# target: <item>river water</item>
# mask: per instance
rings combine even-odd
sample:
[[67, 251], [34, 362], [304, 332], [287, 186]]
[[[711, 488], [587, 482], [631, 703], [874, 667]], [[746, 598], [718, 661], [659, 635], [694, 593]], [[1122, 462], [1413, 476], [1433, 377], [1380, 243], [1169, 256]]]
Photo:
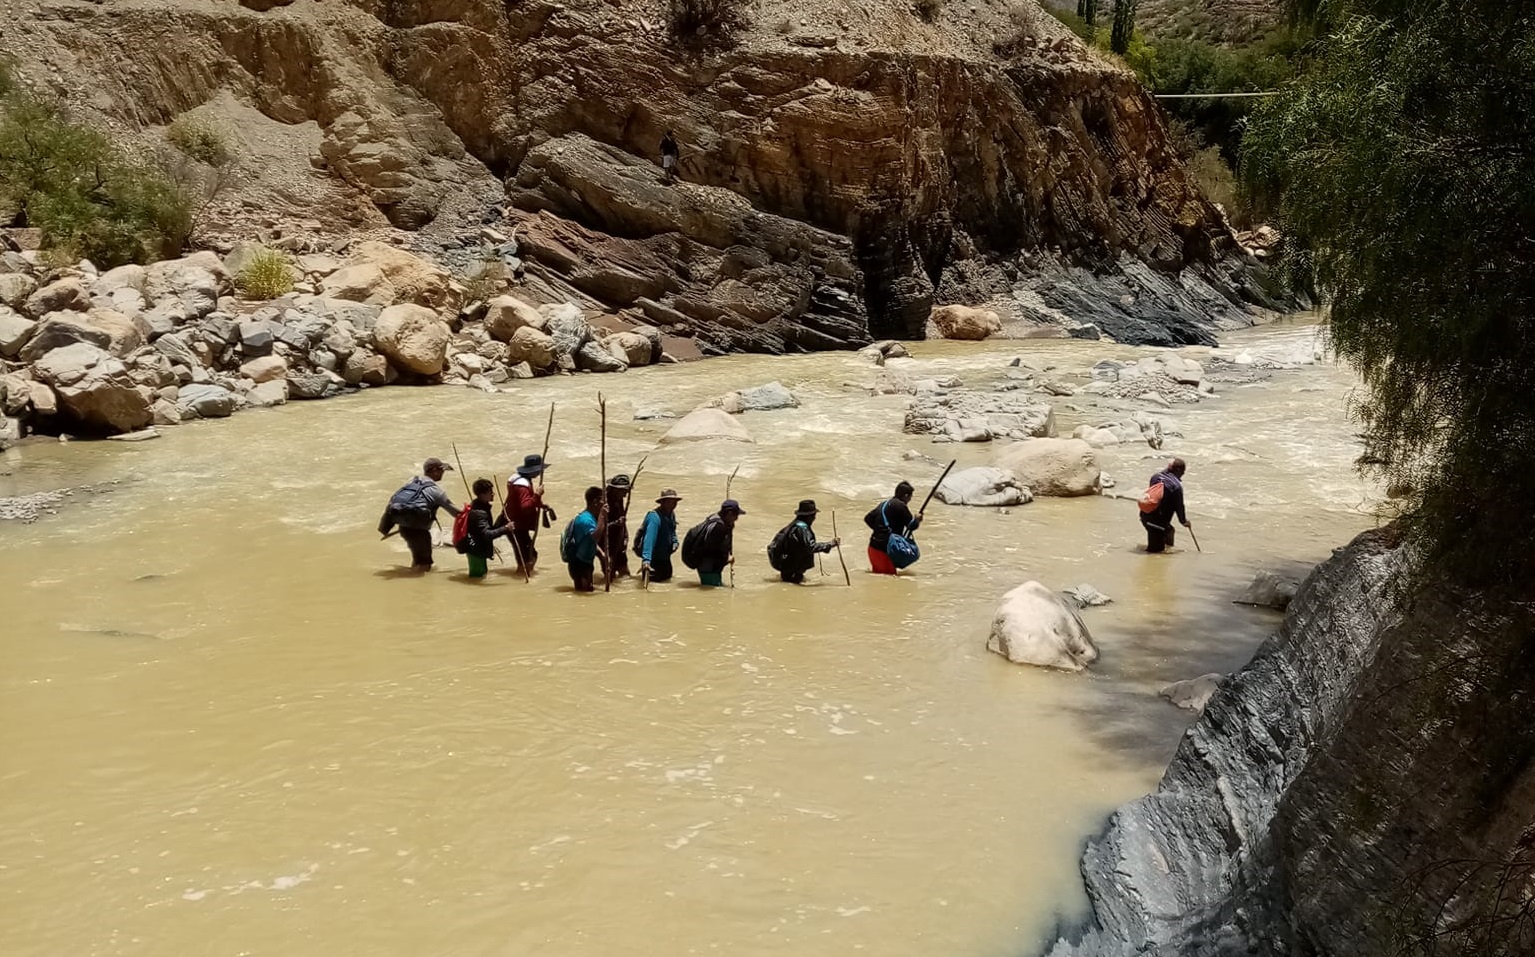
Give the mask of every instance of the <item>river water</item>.
[[[787, 358], [735, 357], [615, 376], [526, 381], [510, 394], [402, 387], [172, 429], [157, 442], [26, 445], [0, 461], [0, 495], [120, 480], [32, 525], [1, 524], [0, 897], [8, 955], [648, 955], [652, 954], [1002, 956], [1025, 951], [1086, 910], [1075, 867], [1081, 845], [1115, 805], [1151, 789], [1189, 719], [1155, 694], [1166, 682], [1240, 666], [1278, 619], [1230, 602], [1258, 568], [1319, 559], [1371, 522], [1345, 402], [1353, 378], [1322, 362], [1162, 414], [1172, 436], [1161, 454], [1139, 445], [1103, 450], [1104, 467], [1133, 495], [1168, 453], [1187, 458], [1190, 511], [1204, 551], [1146, 557], [1133, 503], [1112, 498], [1044, 499], [1006, 512], [934, 505], [921, 535], [925, 560], [897, 581], [867, 575], [860, 516], [903, 476], [925, 490], [940, 469], [902, 452], [983, 463], [986, 446], [937, 446], [899, 433], [905, 397], [874, 397], [843, 385], [872, 379], [869, 363], [846, 353]], [[455, 441], [470, 477], [505, 472], [541, 446], [549, 402], [557, 403], [548, 497], [566, 519], [598, 476], [596, 391], [609, 397], [609, 471], [629, 470], [648, 452], [637, 499], [677, 486], [684, 528], [716, 506], [738, 465], [737, 588], [708, 592], [686, 583], [578, 597], [553, 562], [530, 587], [495, 566], [488, 582], [471, 585], [450, 548], [429, 578], [402, 577], [403, 547], [372, 532], [384, 501], [430, 455], [448, 456]], [[1055, 589], [1087, 581], [1117, 600], [1083, 614], [1103, 653], [1096, 670], [1078, 676], [1011, 665], [983, 648], [998, 596], [1031, 577]], [[668, 422], [632, 420], [635, 409], [686, 410], [721, 392], [778, 379], [799, 393], [801, 409], [742, 416], [757, 443], [655, 447]], [[992, 375], [1011, 357], [1067, 371], [1147, 351], [1082, 342], [915, 343], [918, 374]], [[773, 582], [761, 548], [806, 496], [848, 537], [849, 589], [834, 561], [799, 588]], [[1315, 328], [1290, 322], [1233, 336], [1224, 351], [1309, 360]], [[1090, 416], [1074, 397], [1055, 400], [1062, 434]]]

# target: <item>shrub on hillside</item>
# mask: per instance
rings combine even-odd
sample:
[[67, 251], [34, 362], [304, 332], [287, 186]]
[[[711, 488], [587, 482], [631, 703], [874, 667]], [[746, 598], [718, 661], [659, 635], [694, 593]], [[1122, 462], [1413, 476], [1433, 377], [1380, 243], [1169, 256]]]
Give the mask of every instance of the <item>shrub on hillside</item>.
[[14, 87], [0, 99], [0, 205], [15, 211], [14, 223], [41, 229], [44, 245], [70, 258], [86, 258], [103, 267], [176, 255], [187, 237], [192, 205], [165, 173], [121, 150], [100, 133], [74, 120], [59, 102]]
[[668, 18], [672, 36], [684, 42], [727, 41], [733, 33], [745, 26], [748, 21], [749, 0], [668, 0]]
[[231, 150], [223, 133], [207, 122], [183, 115], [172, 122], [166, 129], [166, 139], [174, 147], [186, 156], [212, 167], [222, 167], [228, 165], [232, 158]]
[[923, 20], [929, 23], [933, 23], [940, 17], [944, 5], [943, 0], [916, 0], [916, 11]]
[[293, 270], [286, 256], [277, 250], [263, 249], [256, 253], [235, 278], [236, 285], [247, 298], [261, 300], [275, 299], [293, 290], [294, 283]]

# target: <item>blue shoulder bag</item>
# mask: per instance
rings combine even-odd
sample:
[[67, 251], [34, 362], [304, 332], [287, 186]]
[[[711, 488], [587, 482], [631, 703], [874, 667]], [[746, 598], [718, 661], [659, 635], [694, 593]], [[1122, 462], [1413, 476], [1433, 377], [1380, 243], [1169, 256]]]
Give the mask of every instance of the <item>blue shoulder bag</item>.
[[896, 532], [890, 525], [885, 510], [888, 504], [888, 499], [881, 507], [881, 519], [885, 522], [889, 535], [886, 553], [896, 569], [905, 569], [919, 560], [920, 554], [917, 544], [907, 536]]

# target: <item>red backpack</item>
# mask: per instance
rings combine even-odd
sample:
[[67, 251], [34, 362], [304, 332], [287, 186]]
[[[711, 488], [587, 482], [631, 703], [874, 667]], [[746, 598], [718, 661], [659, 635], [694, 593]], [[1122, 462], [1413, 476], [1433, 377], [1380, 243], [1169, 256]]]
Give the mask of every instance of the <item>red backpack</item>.
[[451, 537], [452, 544], [459, 553], [463, 554], [467, 553], [470, 544], [469, 537], [469, 521], [471, 506], [466, 505], [454, 520]]
[[1165, 491], [1163, 484], [1159, 481], [1153, 481], [1139, 499], [1138, 503], [1140, 512], [1144, 514], [1154, 513], [1159, 509], [1164, 497]]

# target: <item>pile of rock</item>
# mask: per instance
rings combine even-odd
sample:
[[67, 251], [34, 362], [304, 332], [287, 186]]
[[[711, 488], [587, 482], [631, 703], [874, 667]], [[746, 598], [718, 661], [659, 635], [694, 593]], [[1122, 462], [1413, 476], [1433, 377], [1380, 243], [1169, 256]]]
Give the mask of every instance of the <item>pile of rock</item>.
[[1084, 424], [1075, 429], [1072, 437], [1086, 442], [1096, 448], [1143, 441], [1152, 449], [1161, 449], [1164, 439], [1164, 428], [1160, 419], [1144, 411], [1137, 411], [1126, 420], [1100, 421], [1096, 424]]
[[934, 436], [934, 442], [985, 442], [997, 439], [1021, 439], [1052, 436], [1056, 430], [1052, 406], [1016, 393], [946, 392], [934, 391], [917, 395], [909, 405], [905, 416], [904, 431], [909, 434], [926, 434]]
[[648, 326], [601, 334], [572, 303], [532, 306], [508, 295], [460, 312], [464, 291], [443, 268], [411, 253], [379, 242], [358, 243], [344, 261], [322, 253], [296, 257], [294, 291], [271, 301], [249, 301], [235, 296], [233, 278], [259, 247], [240, 245], [222, 260], [210, 251], [145, 266], [127, 265], [101, 273], [88, 262], [61, 269], [44, 266], [35, 255], [5, 252], [0, 263], [0, 449], [30, 431], [111, 434], [282, 404], [291, 399], [325, 399], [359, 388], [402, 382], [458, 382], [491, 391], [511, 379], [563, 372], [614, 372], [663, 360], [660, 331]]
[[1160, 405], [1175, 403], [1194, 403], [1215, 392], [1213, 384], [1206, 382], [1204, 369], [1198, 361], [1170, 354], [1143, 358], [1133, 364], [1104, 359], [1092, 368], [1093, 381], [1082, 387], [1079, 392], [1117, 398], [1150, 401]]

